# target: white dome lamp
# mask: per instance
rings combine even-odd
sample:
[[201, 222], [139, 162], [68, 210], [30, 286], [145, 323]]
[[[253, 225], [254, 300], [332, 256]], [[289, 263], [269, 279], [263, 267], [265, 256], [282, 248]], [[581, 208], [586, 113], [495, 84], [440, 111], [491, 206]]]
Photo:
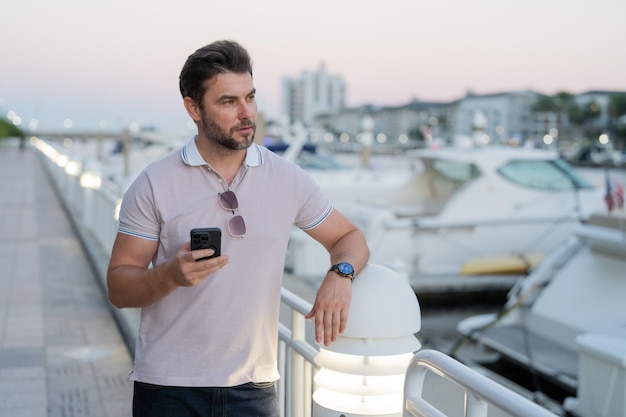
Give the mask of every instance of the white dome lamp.
[[414, 353], [422, 347], [415, 335], [421, 328], [421, 314], [419, 304], [415, 294], [405, 279], [391, 269], [378, 265], [368, 264], [354, 280], [352, 298], [346, 330], [329, 346], [321, 346], [315, 361], [320, 368], [315, 377], [317, 388], [313, 395], [313, 417], [337, 417], [339, 412], [346, 417], [371, 416], [402, 416], [404, 378], [407, 367]]

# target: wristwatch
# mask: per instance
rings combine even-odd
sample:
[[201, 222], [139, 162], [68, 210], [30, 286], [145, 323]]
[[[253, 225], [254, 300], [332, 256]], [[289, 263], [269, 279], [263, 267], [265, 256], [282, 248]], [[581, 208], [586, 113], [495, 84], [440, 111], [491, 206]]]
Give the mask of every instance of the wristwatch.
[[354, 269], [351, 264], [350, 264], [346, 262], [341, 262], [330, 267], [329, 272], [333, 271], [334, 272], [335, 272], [342, 277], [349, 278], [352, 282], [354, 279]]

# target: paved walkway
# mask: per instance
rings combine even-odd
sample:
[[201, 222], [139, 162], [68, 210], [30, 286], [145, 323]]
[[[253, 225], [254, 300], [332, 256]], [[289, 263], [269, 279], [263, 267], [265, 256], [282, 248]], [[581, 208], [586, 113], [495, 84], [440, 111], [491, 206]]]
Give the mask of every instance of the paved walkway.
[[80, 417], [122, 417], [131, 415], [132, 387], [127, 375], [132, 367], [131, 357], [113, 318], [103, 290], [96, 277], [64, 211], [54, 193], [33, 149], [19, 150], [16, 142], [0, 141], [0, 417]]

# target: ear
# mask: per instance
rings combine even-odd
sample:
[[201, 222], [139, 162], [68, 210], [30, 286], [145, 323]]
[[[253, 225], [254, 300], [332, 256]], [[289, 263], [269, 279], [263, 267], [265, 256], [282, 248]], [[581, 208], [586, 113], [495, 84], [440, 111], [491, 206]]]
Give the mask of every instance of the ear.
[[190, 116], [196, 123], [200, 122], [201, 118], [201, 111], [197, 103], [190, 97], [188, 96], [184, 98], [183, 103], [186, 110]]

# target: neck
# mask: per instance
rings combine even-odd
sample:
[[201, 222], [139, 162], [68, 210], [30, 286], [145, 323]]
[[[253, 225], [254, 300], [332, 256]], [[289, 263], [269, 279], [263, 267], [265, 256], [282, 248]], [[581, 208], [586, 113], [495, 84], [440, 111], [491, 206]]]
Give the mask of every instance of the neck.
[[230, 184], [241, 166], [244, 162], [247, 154], [247, 149], [239, 150], [232, 150], [206, 139], [202, 139], [196, 136], [196, 145], [200, 154], [204, 160]]

